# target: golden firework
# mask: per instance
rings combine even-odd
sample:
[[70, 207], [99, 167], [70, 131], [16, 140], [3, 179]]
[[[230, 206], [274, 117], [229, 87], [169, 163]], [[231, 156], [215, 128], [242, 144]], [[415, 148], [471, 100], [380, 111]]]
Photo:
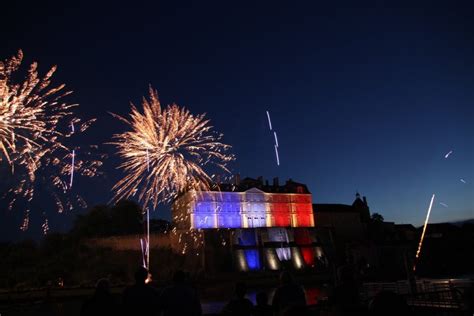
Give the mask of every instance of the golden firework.
[[133, 104], [129, 119], [113, 114], [129, 126], [131, 130], [115, 135], [111, 143], [117, 147], [119, 155], [123, 160], [119, 167], [127, 173], [112, 189], [116, 192], [115, 200], [131, 197], [138, 193], [138, 199], [146, 207], [151, 202], [154, 208], [161, 202], [168, 202], [181, 192], [189, 189], [202, 190], [208, 189], [212, 181], [212, 176], [204, 170], [206, 166], [221, 171], [228, 172], [227, 163], [233, 160], [234, 156], [228, 153], [231, 146], [224, 144], [220, 141], [223, 135], [213, 132], [209, 121], [204, 114], [198, 115], [192, 115], [186, 108], [173, 104], [163, 108], [159, 101], [157, 91], [149, 88], [149, 99], [144, 98], [142, 104], [144, 112], [140, 112]]
[[[11, 184], [5, 196], [11, 196], [9, 208], [13, 207], [18, 198], [24, 198], [28, 204], [34, 198], [35, 188], [39, 187], [43, 190], [49, 190], [60, 212], [66, 208], [72, 208], [71, 196], [83, 205], [83, 200], [77, 195], [67, 194], [66, 201], [62, 201], [71, 185], [67, 179], [74, 171], [79, 174], [90, 177], [95, 175], [102, 162], [95, 160], [86, 160], [76, 159], [74, 164], [70, 164], [72, 156], [81, 148], [68, 146], [66, 139], [70, 138], [74, 133], [84, 132], [94, 120], [83, 122], [74, 116], [72, 110], [78, 104], [70, 104], [62, 100], [73, 91], [66, 91], [64, 84], [51, 88], [51, 80], [56, 70], [56, 66], [52, 67], [43, 77], [39, 76], [37, 63], [31, 64], [27, 74], [23, 80], [18, 81], [19, 75], [18, 71], [24, 58], [21, 49], [17, 55], [4, 61], [0, 61], [0, 164], [7, 163], [11, 170], [8, 180]], [[90, 153], [89, 149], [83, 149], [80, 156], [85, 158]], [[29, 208], [28, 205], [21, 206]]]

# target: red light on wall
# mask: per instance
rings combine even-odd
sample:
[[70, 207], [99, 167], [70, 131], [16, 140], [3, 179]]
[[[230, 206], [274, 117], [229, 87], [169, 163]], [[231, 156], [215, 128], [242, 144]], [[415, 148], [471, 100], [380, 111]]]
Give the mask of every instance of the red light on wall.
[[285, 227], [290, 226], [291, 224], [290, 211], [289, 205], [285, 203], [274, 203], [272, 206], [272, 214], [274, 218], [274, 226]]
[[296, 243], [298, 246], [302, 246], [301, 249], [303, 259], [306, 265], [310, 266], [314, 265], [315, 261], [314, 250], [312, 247], [303, 247], [306, 246], [311, 246], [312, 244], [312, 239], [308, 230], [304, 229], [295, 229], [294, 234], [294, 239]]

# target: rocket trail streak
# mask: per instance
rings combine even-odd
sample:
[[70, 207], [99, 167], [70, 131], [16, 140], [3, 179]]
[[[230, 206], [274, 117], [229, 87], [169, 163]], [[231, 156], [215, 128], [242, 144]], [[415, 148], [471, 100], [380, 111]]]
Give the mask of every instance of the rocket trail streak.
[[279, 147], [277, 135], [275, 131], [274, 132], [275, 143], [276, 147]]
[[280, 163], [279, 158], [278, 149], [277, 145], [274, 146], [275, 150], [277, 164], [279, 167]]
[[439, 204], [447, 208], [448, 206], [448, 205], [442, 202], [439, 203]]
[[271, 119], [270, 116], [269, 111], [266, 111], [266, 113], [268, 121], [270, 132], [272, 129]]
[[453, 150], [450, 150], [444, 157], [446, 160], [453, 152]]
[[[423, 230], [422, 233], [418, 247], [415, 258], [415, 260], [418, 259], [420, 254], [424, 238], [426, 230], [430, 215], [431, 211], [435, 196], [435, 194], [433, 194], [430, 202], [426, 218], [424, 224]], [[414, 264], [413, 269], [415, 272], [416, 266]]]
[[73, 183], [74, 175], [75, 159], [75, 150], [73, 150], [72, 153], [71, 171], [70, 176], [70, 188], [72, 187]]
[[143, 267], [146, 267], [145, 256], [144, 251], [143, 240], [144, 239], [140, 238], [140, 242], [142, 254]]
[[150, 265], [150, 227], [149, 209], [147, 206], [147, 233], [146, 250], [146, 260], [147, 258], [146, 264], [147, 262], [146, 268], [149, 269]]
[[149, 171], [150, 167], [149, 169], [150, 165], [149, 153], [148, 149], [146, 149], [146, 153], [147, 165], [147, 171]]
[[468, 183], [463, 179], [461, 177], [460, 181], [465, 184]]

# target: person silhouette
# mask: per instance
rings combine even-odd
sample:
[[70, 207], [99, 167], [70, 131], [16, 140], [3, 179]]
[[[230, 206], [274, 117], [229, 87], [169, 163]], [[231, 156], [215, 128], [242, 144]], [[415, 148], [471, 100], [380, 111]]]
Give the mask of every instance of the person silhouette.
[[83, 303], [80, 314], [82, 316], [111, 314], [112, 315], [116, 314], [118, 310], [116, 301], [115, 300], [110, 292], [110, 285], [108, 279], [103, 278], [98, 280], [96, 284], [96, 289], [94, 295]]
[[296, 283], [292, 275], [287, 271], [283, 271], [280, 276], [280, 285], [275, 292], [272, 303], [273, 308], [276, 314], [284, 314], [286, 310], [291, 309], [298, 308], [298, 310], [304, 309], [306, 306], [306, 296], [304, 290], [301, 286]]
[[188, 284], [185, 272], [181, 271], [176, 271], [173, 276], [173, 284], [163, 290], [160, 298], [162, 305], [163, 316], [184, 315], [197, 316], [202, 315], [202, 310], [199, 298], [195, 290]]
[[145, 283], [148, 276], [148, 270], [143, 267], [139, 267], [135, 273], [135, 284], [126, 288], [123, 293], [123, 308], [126, 315], [160, 315], [161, 311], [160, 297], [158, 291], [150, 285]]
[[331, 308], [334, 315], [353, 315], [361, 310], [361, 305], [359, 293], [359, 286], [355, 278], [355, 273], [353, 267], [350, 265], [344, 265], [339, 268], [338, 273], [338, 285], [334, 288], [333, 293], [329, 297], [329, 304]]
[[384, 290], [377, 293], [377, 294], [372, 301], [369, 306], [369, 315], [380, 316], [402, 315], [406, 315], [409, 313], [409, 309], [407, 303], [404, 298], [391, 291]]
[[266, 292], [258, 292], [256, 296], [256, 305], [254, 309], [254, 313], [252, 313], [256, 316], [272, 316], [273, 314], [273, 310], [272, 306], [268, 304], [268, 296]]
[[253, 314], [253, 305], [251, 301], [245, 297], [247, 290], [246, 284], [242, 282], [238, 282], [235, 286], [235, 298], [230, 301], [224, 308], [222, 312], [223, 315], [248, 316]]

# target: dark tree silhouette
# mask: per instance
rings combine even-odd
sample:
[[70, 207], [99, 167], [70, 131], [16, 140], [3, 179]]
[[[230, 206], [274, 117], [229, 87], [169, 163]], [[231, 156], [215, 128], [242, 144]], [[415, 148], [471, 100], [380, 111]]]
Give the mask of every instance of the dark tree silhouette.
[[384, 221], [384, 217], [381, 214], [377, 213], [373, 213], [371, 216], [372, 223], [373, 222], [380, 223]]
[[143, 231], [143, 214], [141, 209], [135, 202], [123, 200], [111, 207], [106, 205], [99, 205], [92, 208], [86, 213], [77, 217], [73, 227], [72, 231], [75, 236], [80, 238], [99, 237], [114, 235], [122, 235], [138, 233]]

